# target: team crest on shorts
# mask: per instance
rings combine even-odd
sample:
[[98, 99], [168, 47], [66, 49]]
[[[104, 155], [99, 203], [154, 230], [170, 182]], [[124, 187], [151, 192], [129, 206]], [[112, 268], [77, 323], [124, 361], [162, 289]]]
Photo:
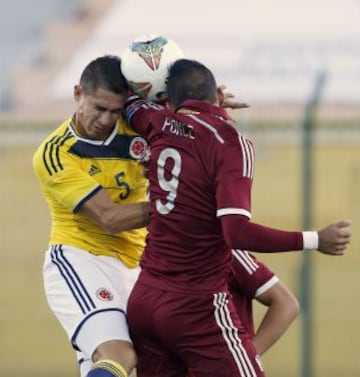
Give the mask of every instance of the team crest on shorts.
[[113, 300], [113, 295], [108, 289], [104, 288], [100, 288], [96, 291], [96, 295], [100, 300], [105, 301], [109, 301]]
[[131, 142], [130, 144], [129, 151], [131, 157], [137, 160], [140, 160], [146, 157], [148, 152], [148, 145], [145, 139], [141, 137], [135, 137]]

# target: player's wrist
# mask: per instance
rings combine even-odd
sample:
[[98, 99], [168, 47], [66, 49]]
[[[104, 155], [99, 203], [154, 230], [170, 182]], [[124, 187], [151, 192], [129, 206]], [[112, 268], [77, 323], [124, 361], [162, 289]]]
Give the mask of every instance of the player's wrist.
[[128, 105], [134, 101], [137, 100], [141, 99], [134, 91], [130, 90], [129, 89], [126, 101], [126, 105]]
[[304, 231], [302, 232], [303, 240], [303, 249], [306, 250], [314, 250], [318, 249], [319, 245], [319, 236], [317, 231]]

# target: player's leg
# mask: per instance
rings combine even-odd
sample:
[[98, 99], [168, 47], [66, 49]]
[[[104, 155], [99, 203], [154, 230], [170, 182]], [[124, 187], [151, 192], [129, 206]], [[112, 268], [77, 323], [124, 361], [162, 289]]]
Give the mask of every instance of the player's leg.
[[[80, 376], [87, 376], [91, 369], [93, 369], [92, 373], [94, 373], [95, 368], [93, 368], [94, 364], [94, 362], [90, 359], [84, 359], [84, 358], [81, 352], [78, 352], [78, 361], [80, 372]], [[97, 373], [99, 373], [99, 370], [102, 364], [101, 365], [100, 362], [97, 365], [98, 368]], [[106, 367], [106, 364], [104, 364], [102, 365]], [[111, 362], [110, 360], [110, 364], [111, 366]], [[104, 369], [106, 368], [101, 368]]]
[[138, 363], [136, 369], [137, 377], [152, 377], [156, 376], [177, 377], [189, 377], [188, 370], [184, 363], [177, 359], [171, 354], [167, 352], [158, 344], [153, 344], [146, 342], [145, 343], [138, 352]]
[[124, 313], [118, 311], [108, 310], [110, 311], [97, 312], [91, 317], [84, 322], [79, 332], [73, 338], [73, 342], [87, 357], [91, 357], [93, 364], [90, 371], [85, 375], [88, 377], [108, 377], [106, 376], [126, 377], [134, 368], [136, 364], [136, 355], [131, 341], [128, 332], [126, 317]]
[[[159, 327], [158, 338], [161, 343], [170, 345], [170, 351], [177, 354], [186, 365], [192, 377], [224, 376], [233, 377], [264, 377], [264, 373], [254, 347], [242, 326], [231, 299], [227, 292], [221, 292], [214, 294], [178, 294], [171, 291], [162, 295], [162, 308], [158, 311], [158, 315], [152, 326]], [[166, 331], [162, 331], [161, 323], [167, 323]]]
[[87, 377], [127, 377], [128, 373], [123, 366], [112, 359], [102, 359], [94, 364], [92, 368], [87, 375]]
[[[55, 315], [66, 331], [74, 348], [82, 353], [83, 358], [86, 362], [81, 369], [81, 376], [109, 376], [109, 372], [116, 376], [126, 376], [134, 367], [136, 363], [136, 355], [129, 335], [125, 311], [130, 290], [138, 275], [138, 269], [128, 269], [119, 261], [113, 258], [92, 255], [87, 252], [62, 245], [58, 245], [48, 252], [44, 267], [44, 278], [45, 290], [49, 305]], [[93, 364], [89, 372], [90, 360]], [[106, 360], [106, 363], [99, 363]]]
[[[205, 295], [198, 299], [196, 304], [188, 303], [193, 306], [194, 315], [203, 323], [202, 328], [193, 325], [193, 338], [194, 352], [188, 355], [187, 359], [191, 370], [194, 377], [205, 377], [212, 373], [215, 375], [223, 375], [235, 377], [265, 377], [261, 362], [249, 337], [245, 331], [237, 314], [231, 298], [227, 292], [219, 292], [212, 295]], [[208, 318], [204, 319], [204, 313], [208, 313]], [[187, 319], [193, 323], [192, 317]], [[206, 347], [206, 345], [211, 345], [211, 347]]]
[[159, 342], [157, 335], [160, 328], [165, 332], [167, 328], [167, 324], [165, 320], [158, 326], [154, 326], [154, 320], [157, 316], [158, 311], [163, 305], [162, 297], [163, 293], [146, 285], [137, 282], [130, 296], [128, 307], [128, 319], [132, 337], [138, 357], [138, 361], [136, 369], [137, 377], [152, 377], [156, 376], [177, 377], [184, 377], [188, 375], [188, 371], [186, 366], [183, 361], [176, 357], [176, 353], [169, 352], [166, 344]]

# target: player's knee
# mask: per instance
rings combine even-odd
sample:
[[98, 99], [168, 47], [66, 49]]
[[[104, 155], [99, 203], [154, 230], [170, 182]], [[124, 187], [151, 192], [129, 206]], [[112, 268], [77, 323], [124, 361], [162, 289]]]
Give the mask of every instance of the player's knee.
[[128, 374], [125, 368], [119, 363], [112, 360], [102, 360], [95, 363], [87, 375], [87, 377], [128, 377]]

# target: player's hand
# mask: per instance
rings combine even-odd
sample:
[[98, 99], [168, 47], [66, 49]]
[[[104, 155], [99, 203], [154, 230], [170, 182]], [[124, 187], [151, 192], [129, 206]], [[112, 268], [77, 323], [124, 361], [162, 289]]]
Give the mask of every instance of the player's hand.
[[351, 239], [351, 223], [348, 221], [341, 221], [334, 224], [329, 225], [318, 232], [319, 238], [319, 245], [317, 250], [322, 253], [332, 255], [343, 255]]
[[233, 100], [234, 96], [232, 93], [226, 92], [226, 86], [224, 85], [220, 85], [217, 90], [218, 90], [218, 94], [220, 99], [220, 106], [224, 108], [238, 109], [251, 107], [250, 106], [250, 105], [244, 102], [240, 102]]

